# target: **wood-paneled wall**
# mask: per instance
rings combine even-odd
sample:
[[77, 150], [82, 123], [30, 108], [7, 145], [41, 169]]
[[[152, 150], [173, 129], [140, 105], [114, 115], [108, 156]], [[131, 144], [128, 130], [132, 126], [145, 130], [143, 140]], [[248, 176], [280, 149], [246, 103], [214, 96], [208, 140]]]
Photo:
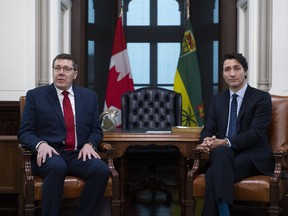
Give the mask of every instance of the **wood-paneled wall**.
[[0, 101], [0, 135], [17, 135], [19, 127], [20, 121], [19, 102], [17, 101]]
[[2, 169], [1, 168], [0, 187], [0, 215], [23, 215], [22, 202], [22, 197], [20, 192], [21, 182], [22, 177], [21, 174], [21, 162], [20, 156], [18, 152], [18, 144], [17, 135], [20, 123], [19, 102], [15, 101], [0, 101], [0, 162]]
[[[21, 188], [22, 177], [21, 160], [20, 154], [18, 152], [18, 141], [16, 135], [8, 136], [4, 136], [0, 135], [0, 162], [2, 169], [1, 168], [0, 189], [0, 203], [1, 201], [0, 210], [0, 215], [11, 215], [10, 213], [14, 212], [18, 215], [23, 215], [23, 210], [22, 205], [23, 207]], [[7, 202], [6, 198], [9, 198], [9, 203]]]

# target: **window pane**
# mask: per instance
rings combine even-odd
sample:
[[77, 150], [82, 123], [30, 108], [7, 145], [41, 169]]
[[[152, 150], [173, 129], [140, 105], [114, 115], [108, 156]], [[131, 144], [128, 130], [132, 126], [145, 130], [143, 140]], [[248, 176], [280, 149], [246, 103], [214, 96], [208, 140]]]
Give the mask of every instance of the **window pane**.
[[157, 59], [158, 65], [158, 84], [169, 84], [173, 85], [174, 81], [174, 78], [177, 66], [180, 53], [180, 43], [158, 43], [158, 55]]
[[177, 1], [175, 0], [158, 0], [157, 11], [158, 9], [158, 19], [157, 21], [158, 25], [163, 25], [167, 26], [176, 25], [180, 25], [180, 18], [179, 5]]
[[219, 77], [219, 54], [218, 56], [219, 50], [219, 41], [213, 41], [213, 82], [214, 90], [214, 94], [217, 94], [218, 93]]
[[213, 14], [214, 15], [213, 18], [213, 22], [215, 23], [219, 23], [219, 0], [215, 0], [215, 4]]
[[88, 88], [89, 88], [93, 89], [94, 83], [95, 66], [94, 62], [95, 52], [95, 42], [93, 41], [88, 41]]
[[131, 25], [134, 26], [145, 26], [150, 25], [150, 0], [134, 0], [129, 3], [127, 15], [127, 26]]
[[88, 23], [95, 23], [95, 15], [94, 4], [94, 0], [89, 0], [88, 3]]
[[[219, 88], [219, 41], [213, 41], [213, 92], [215, 94], [213, 95], [218, 94]], [[215, 2], [213, 14], [213, 23], [219, 24], [219, 0], [215, 0]], [[220, 73], [221, 75], [221, 72]]]
[[150, 82], [150, 69], [149, 71], [150, 65], [150, 48], [149, 43], [127, 43], [127, 49], [129, 57], [129, 58], [134, 84], [149, 84]]

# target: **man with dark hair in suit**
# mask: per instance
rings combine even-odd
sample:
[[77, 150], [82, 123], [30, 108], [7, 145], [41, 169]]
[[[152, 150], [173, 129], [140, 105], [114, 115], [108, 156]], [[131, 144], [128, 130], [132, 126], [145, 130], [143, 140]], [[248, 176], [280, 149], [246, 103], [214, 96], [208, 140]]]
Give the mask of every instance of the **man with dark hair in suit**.
[[223, 66], [223, 76], [225, 81], [229, 87], [229, 90], [215, 96], [212, 101], [206, 124], [201, 133], [199, 149], [209, 152], [209, 161], [210, 165], [206, 171], [206, 187], [204, 208], [202, 214], [204, 216], [230, 216], [230, 211], [229, 207], [233, 204], [233, 192], [234, 183], [239, 181], [247, 177], [260, 174], [272, 175], [274, 167], [274, 161], [268, 140], [267, 131], [271, 120], [272, 112], [272, 106], [271, 97], [269, 93], [253, 88], [247, 84], [246, 77], [248, 68], [248, 64], [244, 56], [238, 53], [233, 53], [224, 55]]
[[53, 83], [49, 85], [36, 88], [28, 91], [26, 95], [26, 100], [18, 136], [20, 143], [33, 151], [35, 155], [32, 161], [32, 168], [33, 174], [41, 176], [43, 179], [42, 198], [42, 215], [49, 216], [59, 216], [62, 198], [64, 180], [66, 175], [70, 175], [77, 176], [85, 180], [85, 185], [81, 194], [79, 206], [76, 211], [76, 215], [92, 216], [97, 205], [101, 200], [105, 191], [110, 173], [108, 166], [100, 157], [96, 152], [102, 140], [103, 135], [99, 120], [98, 111], [98, 103], [96, 93], [88, 89], [74, 86], [73, 81], [77, 78], [78, 67], [74, 58], [68, 54], [60, 54], [53, 59], [52, 70]]

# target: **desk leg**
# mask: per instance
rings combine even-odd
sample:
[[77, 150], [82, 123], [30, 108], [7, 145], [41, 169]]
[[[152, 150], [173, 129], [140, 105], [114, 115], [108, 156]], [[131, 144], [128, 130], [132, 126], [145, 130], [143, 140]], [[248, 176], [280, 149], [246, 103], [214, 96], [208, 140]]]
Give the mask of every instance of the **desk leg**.
[[120, 195], [121, 211], [121, 215], [125, 215], [125, 203], [126, 205], [125, 196], [126, 192], [125, 181], [127, 165], [127, 161], [125, 157], [121, 157], [119, 163], [119, 168], [120, 184]]
[[179, 170], [179, 178], [180, 182], [179, 187], [179, 201], [181, 209], [181, 215], [184, 216], [185, 214], [185, 196], [186, 190], [185, 192], [186, 186], [186, 180], [187, 166], [186, 168], [187, 163], [186, 158], [181, 155], [179, 158], [178, 162]]

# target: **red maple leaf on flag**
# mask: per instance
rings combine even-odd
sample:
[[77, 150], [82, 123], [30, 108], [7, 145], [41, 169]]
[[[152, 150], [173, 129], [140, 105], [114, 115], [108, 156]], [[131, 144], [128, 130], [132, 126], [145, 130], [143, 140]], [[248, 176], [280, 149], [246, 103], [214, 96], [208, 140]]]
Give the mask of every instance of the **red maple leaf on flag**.
[[116, 26], [113, 45], [111, 58], [110, 63], [106, 93], [105, 104], [104, 110], [109, 109], [114, 109], [118, 110], [118, 114], [116, 119], [118, 128], [121, 125], [121, 98], [122, 94], [128, 91], [134, 91], [134, 86], [132, 76], [131, 69], [128, 56], [126, 43], [123, 29], [122, 24], [122, 20], [121, 15], [117, 21]]

